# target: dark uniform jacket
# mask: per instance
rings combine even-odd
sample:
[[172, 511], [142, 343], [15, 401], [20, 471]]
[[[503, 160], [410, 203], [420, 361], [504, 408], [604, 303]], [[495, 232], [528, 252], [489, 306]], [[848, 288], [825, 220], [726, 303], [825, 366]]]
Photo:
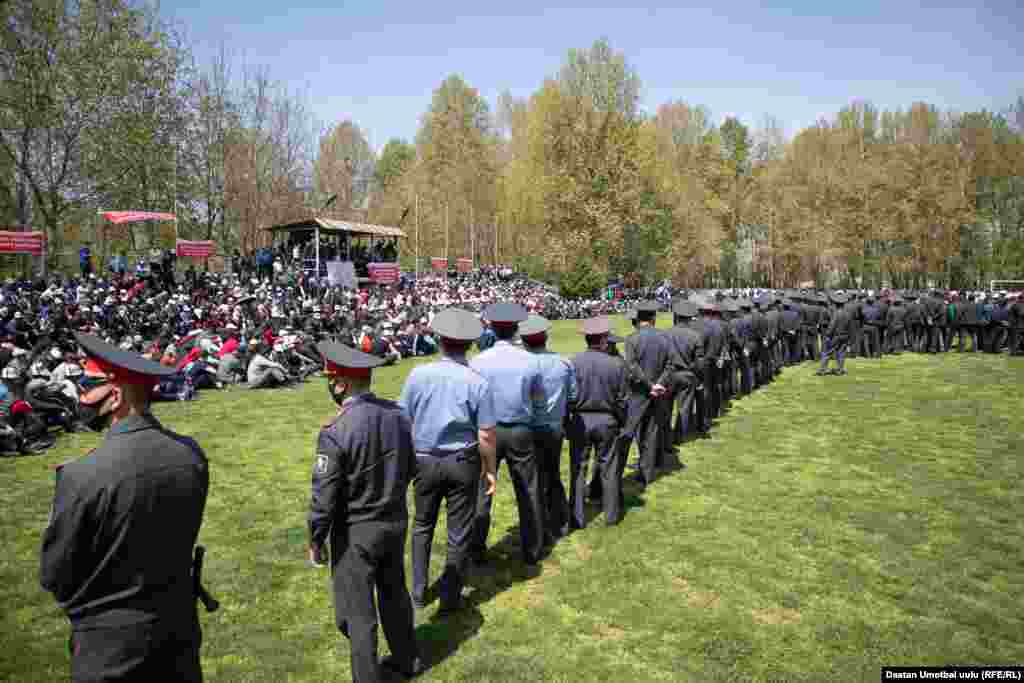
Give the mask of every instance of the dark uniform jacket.
[[654, 383], [668, 386], [671, 369], [669, 361], [670, 349], [667, 337], [651, 326], [642, 326], [625, 340], [625, 347], [630, 387], [633, 392], [645, 395], [649, 394]]
[[894, 331], [901, 331], [905, 329], [906, 321], [907, 307], [894, 304], [888, 308], [886, 320], [887, 327]]
[[58, 470], [56, 491], [49, 524], [43, 538], [40, 575], [42, 587], [53, 593], [75, 628], [115, 627], [163, 619], [193, 619], [196, 607], [191, 574], [193, 548], [200, 528], [209, 486], [208, 463], [201, 449], [192, 439], [165, 430], [151, 414], [120, 419], [109, 431], [101, 446], [84, 457], [64, 465]]
[[346, 401], [337, 417], [320, 431], [313, 471], [311, 507], [309, 517], [311, 544], [321, 547], [330, 533], [333, 557], [340, 557], [339, 550], [344, 544], [346, 526], [360, 522], [377, 521], [403, 522], [408, 520], [406, 492], [415, 472], [415, 454], [413, 449], [410, 422], [395, 402], [378, 398], [368, 391]]
[[942, 326], [946, 326], [946, 320], [947, 316], [946, 305], [942, 299], [932, 297], [924, 300], [923, 305], [923, 309], [924, 321], [926, 325]]
[[844, 306], [836, 309], [831, 318], [827, 334], [835, 343], [838, 341], [847, 340], [852, 336], [854, 328], [853, 318], [855, 314], [853, 307], [849, 306]]
[[923, 307], [921, 303], [915, 301], [911, 301], [905, 305], [905, 325], [909, 327], [924, 324]]
[[706, 318], [700, 321], [703, 345], [704, 364], [705, 368], [709, 367], [714, 367], [716, 363], [722, 356], [725, 349], [726, 337], [722, 323], [717, 319]]
[[673, 374], [680, 373], [686, 374], [691, 381], [696, 380], [698, 374], [704, 366], [703, 348], [702, 339], [698, 333], [684, 325], [677, 325], [666, 331], [666, 335], [670, 342], [672, 352], [671, 356], [672, 370]]
[[571, 361], [576, 375], [578, 391], [578, 398], [574, 409], [576, 413], [600, 413], [613, 415], [620, 424], [624, 424], [626, 419], [626, 410], [625, 403], [628, 390], [628, 382], [626, 365], [622, 359], [597, 350], [589, 349], [575, 355]]

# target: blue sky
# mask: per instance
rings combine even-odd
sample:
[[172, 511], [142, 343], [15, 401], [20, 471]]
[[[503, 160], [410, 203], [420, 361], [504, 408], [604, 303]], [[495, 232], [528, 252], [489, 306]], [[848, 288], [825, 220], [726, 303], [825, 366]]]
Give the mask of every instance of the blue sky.
[[328, 125], [349, 117], [370, 133], [372, 145], [379, 150], [390, 137], [412, 138], [433, 90], [448, 74], [458, 73], [493, 103], [503, 89], [526, 97], [557, 71], [569, 47], [586, 47], [602, 35], [635, 66], [643, 82], [643, 107], [651, 112], [662, 102], [679, 99], [709, 107], [716, 121], [733, 114], [755, 128], [765, 113], [781, 119], [789, 134], [859, 97], [882, 107], [904, 107], [920, 99], [944, 108], [1001, 110], [1024, 91], [1024, 4], [1010, 0], [968, 6], [909, 2], [794, 2], [787, 6], [734, 2], [718, 8], [681, 7], [551, 6], [529, 0], [498, 4], [482, 2], [323, 2], [276, 0], [162, 0], [162, 13], [185, 27], [201, 61], [225, 45], [237, 64], [268, 65], [273, 77], [303, 91], [317, 118]]

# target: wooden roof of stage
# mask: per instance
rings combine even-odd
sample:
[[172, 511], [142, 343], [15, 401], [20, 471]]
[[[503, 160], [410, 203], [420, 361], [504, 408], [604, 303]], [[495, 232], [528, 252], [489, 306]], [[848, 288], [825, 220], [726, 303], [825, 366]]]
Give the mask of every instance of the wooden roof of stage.
[[342, 220], [315, 217], [270, 227], [263, 229], [272, 232], [303, 232], [312, 231], [318, 228], [322, 234], [348, 234], [362, 236], [389, 237], [406, 237], [405, 233], [400, 228], [360, 223]]

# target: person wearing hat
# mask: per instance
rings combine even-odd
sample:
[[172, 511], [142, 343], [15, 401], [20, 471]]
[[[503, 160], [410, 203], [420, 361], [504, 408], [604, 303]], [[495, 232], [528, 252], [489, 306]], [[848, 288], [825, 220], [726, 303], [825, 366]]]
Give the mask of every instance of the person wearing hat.
[[540, 495], [544, 516], [546, 542], [551, 546], [559, 538], [568, 534], [570, 518], [568, 501], [565, 489], [560, 477], [560, 466], [562, 447], [567, 431], [571, 432], [575, 425], [572, 415], [577, 397], [577, 382], [572, 365], [557, 354], [546, 349], [547, 333], [551, 326], [547, 318], [531, 313], [525, 322], [520, 325], [519, 334], [525, 349], [536, 356], [540, 366], [546, 401], [545, 409], [536, 415], [532, 424], [540, 485]]
[[625, 340], [625, 357], [629, 380], [630, 391], [628, 407], [628, 421], [624, 431], [637, 440], [639, 459], [638, 482], [644, 487], [654, 481], [658, 469], [662, 464], [665, 450], [662, 414], [666, 407], [671, 410], [668, 388], [672, 371], [671, 350], [668, 338], [655, 328], [658, 303], [651, 301], [642, 301], [636, 307], [636, 331]]
[[896, 355], [902, 353], [906, 347], [906, 316], [907, 310], [903, 303], [902, 297], [897, 294], [893, 297], [886, 314], [886, 353]]
[[[718, 317], [720, 307], [712, 301], [705, 300], [698, 304], [698, 309], [701, 314], [700, 328], [704, 345], [704, 396], [702, 411], [698, 411], [698, 431], [705, 435], [709, 433], [713, 420], [720, 415], [721, 407], [721, 378], [728, 352], [726, 344], [725, 331]], [[763, 315], [760, 322], [764, 325]]]
[[[843, 293], [832, 293], [831, 298], [837, 309], [831, 318], [825, 340], [825, 346], [822, 351], [820, 368], [816, 374], [821, 375], [833, 374], [840, 375], [846, 374], [844, 363], [846, 350], [852, 339], [852, 319], [855, 314], [852, 306], [847, 306], [848, 299]], [[835, 357], [837, 368], [834, 372], [828, 369], [829, 359]]]
[[[588, 349], [575, 355], [571, 361], [578, 388], [575, 409], [579, 424], [570, 433], [570, 490], [571, 526], [578, 530], [586, 527], [585, 504], [588, 491], [601, 499], [607, 525], [619, 524], [623, 516], [622, 476], [631, 438], [622, 431], [627, 419], [626, 403], [629, 390], [627, 369], [624, 360], [607, 352], [610, 324], [606, 317], [585, 319], [580, 327]], [[588, 484], [588, 469], [591, 451], [594, 456], [593, 486]]]
[[906, 303], [904, 324], [907, 334], [907, 346], [909, 351], [922, 353], [924, 341], [926, 337], [926, 328], [924, 324], [924, 308], [917, 294], [909, 292], [903, 295]]
[[869, 358], [881, 358], [882, 354], [881, 342], [882, 338], [882, 328], [885, 322], [882, 310], [873, 296], [868, 295], [861, 307], [863, 318], [863, 331], [861, 345], [862, 356]]
[[174, 371], [86, 335], [75, 334], [87, 357], [88, 388], [80, 400], [92, 428], [109, 429], [102, 444], [85, 456], [57, 467], [55, 496], [41, 548], [40, 583], [53, 595], [71, 621], [71, 680], [78, 681], [156, 679], [172, 671], [175, 681], [201, 681], [202, 677], [199, 654], [201, 638], [192, 570], [193, 549], [201, 526], [209, 485], [208, 462], [196, 441], [165, 429], [150, 412], [150, 397], [157, 382]]
[[417, 466], [414, 488], [416, 512], [412, 534], [413, 602], [419, 608], [425, 607], [432, 542], [441, 504], [446, 503], [447, 555], [439, 589], [442, 614], [461, 607], [463, 589], [469, 569], [471, 542], [479, 494], [490, 498], [495, 492], [496, 450], [496, 422], [491, 383], [467, 364], [466, 353], [480, 335], [482, 327], [476, 315], [461, 309], [449, 308], [436, 313], [430, 327], [438, 337], [441, 355], [438, 360], [415, 367], [407, 377], [398, 402], [411, 421]]
[[944, 351], [946, 320], [947, 316], [946, 305], [941, 290], [932, 290], [932, 295], [923, 301], [923, 309], [927, 340], [923, 350], [928, 353], [938, 353]]
[[780, 331], [782, 362], [786, 366], [792, 366], [799, 363], [799, 340], [801, 321], [801, 317], [796, 304], [793, 300], [787, 297], [782, 302], [783, 310], [780, 316]]
[[1009, 354], [1012, 356], [1024, 355], [1024, 296], [1018, 294], [1007, 307], [1008, 329], [1008, 340]]
[[741, 313], [730, 322], [731, 331], [734, 342], [733, 354], [735, 358], [739, 373], [739, 395], [744, 396], [749, 395], [752, 391], [754, 386], [752, 356], [756, 351], [752, 327], [752, 312], [753, 303], [748, 299], [740, 299], [737, 303]]
[[[516, 497], [523, 557], [524, 562], [529, 565], [539, 562], [544, 546], [545, 525], [540, 495], [540, 477], [534, 444], [532, 426], [548, 407], [540, 361], [535, 355], [512, 343], [520, 324], [528, 318], [528, 312], [522, 305], [511, 303], [495, 303], [485, 308], [484, 317], [489, 320], [498, 340], [492, 348], [478, 354], [469, 365], [489, 381], [491, 387], [497, 424], [496, 465], [507, 462]], [[477, 513], [471, 551], [479, 562], [485, 561], [487, 539], [491, 522], [492, 496], [481, 495], [477, 503]]]
[[673, 429], [671, 442], [676, 445], [681, 444], [692, 432], [692, 421], [695, 397], [704, 368], [703, 341], [701, 335], [690, 326], [697, 313], [697, 305], [688, 301], [677, 301], [673, 305], [674, 326], [666, 332], [672, 347], [672, 356], [671, 391], [677, 407], [677, 418]]
[[[410, 676], [422, 670], [415, 641], [413, 609], [405, 579], [404, 558], [405, 537], [408, 526], [407, 491], [416, 470], [411, 427], [408, 417], [397, 403], [379, 398], [372, 391], [372, 369], [383, 364], [382, 359], [334, 342], [322, 342], [316, 347], [323, 359], [329, 395], [339, 408], [336, 417], [319, 431], [312, 475], [312, 491], [308, 523], [310, 537], [308, 556], [313, 565], [323, 565], [329, 545], [337, 628], [351, 641], [351, 668], [353, 681], [365, 683], [383, 680], [381, 667]], [[378, 609], [374, 596], [379, 600], [379, 621], [392, 654], [390, 659], [378, 663]]]

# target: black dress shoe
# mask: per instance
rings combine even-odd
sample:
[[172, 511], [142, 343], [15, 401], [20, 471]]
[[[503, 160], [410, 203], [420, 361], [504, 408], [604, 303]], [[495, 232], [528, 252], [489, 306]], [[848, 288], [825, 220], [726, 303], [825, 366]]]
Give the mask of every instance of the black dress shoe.
[[409, 668], [400, 667], [394, 660], [393, 656], [388, 656], [381, 661], [380, 666], [382, 668], [407, 678], [412, 678], [418, 676], [426, 670], [419, 656], [414, 658]]

